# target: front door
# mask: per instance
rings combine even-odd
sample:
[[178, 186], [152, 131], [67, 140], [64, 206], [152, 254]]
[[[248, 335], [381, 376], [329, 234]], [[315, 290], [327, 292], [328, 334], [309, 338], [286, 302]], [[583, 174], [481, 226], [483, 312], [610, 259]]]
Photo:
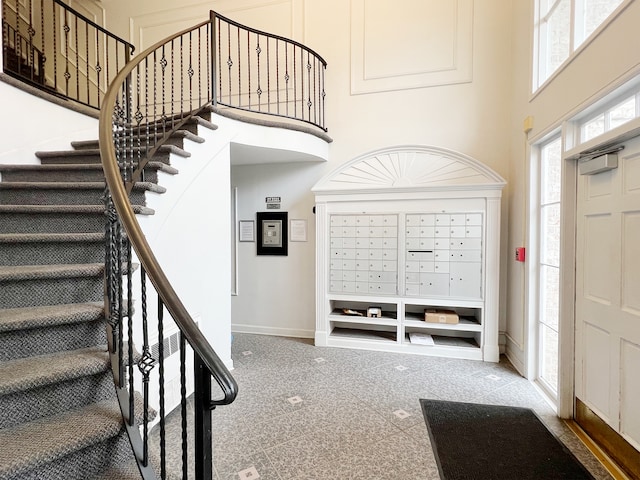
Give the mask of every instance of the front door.
[[578, 175], [577, 198], [576, 277], [576, 364], [575, 389], [578, 423], [585, 424], [583, 409], [599, 419], [636, 449], [640, 450], [640, 313], [640, 137], [625, 142], [623, 151], [618, 152], [618, 168], [592, 175]]

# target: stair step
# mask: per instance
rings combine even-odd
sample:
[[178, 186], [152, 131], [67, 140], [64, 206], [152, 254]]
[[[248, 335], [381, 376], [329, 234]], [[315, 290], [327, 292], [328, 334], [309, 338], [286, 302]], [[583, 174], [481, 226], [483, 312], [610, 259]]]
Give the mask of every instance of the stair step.
[[[51, 205], [91, 205], [98, 204], [102, 201], [106, 184], [102, 182], [12, 182], [8, 183], [2, 182], [0, 186], [0, 204]], [[131, 203], [144, 205], [145, 199], [145, 192], [166, 193], [166, 188], [150, 182], [136, 182], [130, 196]]]
[[[96, 478], [111, 466], [131, 459], [131, 453], [126, 436], [118, 403], [115, 399], [108, 399], [57, 415], [49, 418], [45, 418], [0, 431], [0, 479], [10, 479], [32, 480], [45, 478], [78, 479]], [[141, 411], [141, 400], [136, 396], [137, 411]]]
[[[48, 164], [26, 165], [0, 165], [0, 173], [2, 176], [2, 182], [37, 182], [41, 181], [52, 182], [104, 182], [104, 174], [102, 166], [99, 162], [94, 164]], [[177, 174], [178, 170], [162, 162], [152, 161], [146, 165], [144, 179], [149, 182], [158, 183], [157, 171], [162, 171], [168, 174]]]
[[104, 175], [101, 164], [81, 164], [53, 165], [32, 164], [24, 165], [0, 165], [0, 172], [2, 175], [2, 182], [19, 182], [42, 181], [93, 182], [100, 181], [104, 181]]
[[[40, 160], [42, 164], [56, 164], [101, 163], [100, 149], [80, 149], [78, 150], [54, 151], [35, 152], [35, 154]], [[164, 145], [159, 148], [157, 153], [153, 156], [153, 160], [160, 161], [164, 163], [169, 163], [169, 154], [175, 154], [185, 158], [189, 157], [192, 155], [183, 149], [173, 145]], [[138, 151], [138, 149], [133, 150]]]
[[100, 263], [91, 264], [45, 265], [11, 266], [0, 266], [0, 282], [3, 294], [0, 298], [0, 308], [15, 308], [76, 303], [95, 302], [103, 300], [103, 278], [104, 264]]
[[[193, 133], [188, 130], [178, 130], [172, 134], [165, 144], [166, 145], [173, 145], [184, 150], [184, 140], [186, 139], [198, 143], [204, 143], [204, 139]], [[139, 140], [142, 145], [146, 145], [147, 138], [154, 143], [158, 139], [162, 138], [164, 134], [160, 128], [156, 133], [151, 127], [148, 132], [144, 130], [138, 135], [134, 135], [134, 146]], [[77, 141], [71, 142], [71, 146], [76, 150], [99, 149], [99, 140], [87, 140], [85, 141]]]
[[32, 307], [0, 310], [0, 334], [12, 331], [39, 328], [43, 327], [94, 321], [104, 318], [104, 307], [102, 303], [98, 302], [88, 302], [86, 303]]
[[31, 264], [49, 265], [70, 263], [74, 264], [103, 262], [105, 255], [105, 235], [101, 232], [89, 233], [0, 233], [0, 265], [13, 266]]
[[32, 307], [0, 310], [0, 362], [33, 356], [35, 351], [40, 355], [64, 351], [76, 350], [96, 345], [106, 344], [106, 325], [104, 321], [104, 306], [100, 303], [90, 303]]
[[110, 360], [105, 344], [67, 352], [59, 352], [7, 361], [0, 363], [0, 408], [4, 414], [0, 418], [0, 430], [54, 415], [108, 398], [114, 395], [113, 378], [110, 368]]
[[[0, 205], [0, 233], [42, 233], [46, 232], [55, 233], [80, 232], [104, 232], [106, 223], [105, 208], [103, 204], [87, 205]], [[153, 215], [155, 210], [139, 205], [133, 205], [134, 213], [142, 215]]]

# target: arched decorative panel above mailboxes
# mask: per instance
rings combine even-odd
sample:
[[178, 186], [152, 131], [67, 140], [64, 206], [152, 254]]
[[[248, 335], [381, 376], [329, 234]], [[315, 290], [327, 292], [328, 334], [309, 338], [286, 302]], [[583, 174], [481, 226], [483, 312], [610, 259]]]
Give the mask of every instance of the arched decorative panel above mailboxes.
[[313, 189], [314, 193], [365, 192], [420, 190], [441, 190], [494, 189], [500, 191], [506, 183], [502, 177], [481, 162], [461, 153], [439, 147], [407, 145], [382, 149], [367, 153], [344, 164], [320, 180]]

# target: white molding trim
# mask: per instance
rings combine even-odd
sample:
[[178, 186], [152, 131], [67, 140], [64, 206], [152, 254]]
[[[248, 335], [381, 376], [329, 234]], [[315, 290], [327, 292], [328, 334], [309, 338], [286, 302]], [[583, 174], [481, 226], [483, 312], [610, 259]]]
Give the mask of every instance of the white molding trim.
[[313, 330], [285, 328], [264, 326], [245, 324], [232, 324], [231, 329], [232, 333], [242, 333], [266, 335], [286, 337], [303, 338], [313, 339], [316, 333]]
[[[415, 68], [401, 70], [399, 66], [397, 71], [380, 72], [376, 75], [367, 74], [367, 48], [374, 48], [366, 44], [367, 8], [373, 8], [372, 1], [367, 4], [367, 0], [351, 0], [351, 95], [379, 92], [472, 82], [473, 73], [473, 22], [474, 0], [454, 0], [442, 3], [455, 9], [452, 15], [434, 20], [443, 29], [449, 24], [451, 38], [451, 44], [446, 46], [451, 50], [447, 65], [442, 63], [429, 65], [429, 46], [425, 46], [425, 55], [419, 59], [423, 65], [416, 65]], [[437, 48], [439, 56], [446, 49], [441, 45], [431, 45], [432, 49]], [[389, 46], [401, 51], [405, 45], [397, 44]], [[424, 12], [415, 12], [415, 18], [424, 18]], [[387, 41], [393, 41], [393, 35], [387, 35]], [[389, 25], [390, 32], [398, 26]], [[383, 55], [381, 61], [385, 62]], [[429, 7], [422, 5], [424, 9]]]

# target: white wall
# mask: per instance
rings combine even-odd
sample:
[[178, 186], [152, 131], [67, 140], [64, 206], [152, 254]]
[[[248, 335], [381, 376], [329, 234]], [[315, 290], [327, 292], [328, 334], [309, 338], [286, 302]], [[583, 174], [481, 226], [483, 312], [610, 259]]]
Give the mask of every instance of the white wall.
[[[302, 218], [308, 218], [311, 232], [312, 218], [309, 213], [313, 200], [308, 190], [321, 177], [341, 164], [368, 151], [400, 144], [434, 145], [462, 152], [488, 165], [509, 181], [512, 69], [511, 39], [513, 2], [501, 0], [465, 0], [444, 3], [439, 0], [404, 0], [401, 9], [389, 9], [389, 1], [367, 0], [365, 16], [363, 0], [217, 0], [205, 3], [186, 1], [177, 5], [169, 0], [128, 2], [121, 0], [103, 0], [108, 27], [133, 42], [139, 51], [171, 32], [206, 19], [211, 8], [239, 22], [302, 42], [322, 55], [328, 63], [326, 75], [327, 123], [331, 138], [329, 162], [313, 167], [234, 167], [233, 178], [239, 189], [239, 207], [243, 217], [262, 209], [265, 196], [278, 195], [283, 198], [283, 208]], [[254, 245], [240, 245], [240, 295], [255, 295], [253, 305], [239, 297], [233, 300], [233, 328], [254, 325], [256, 330], [303, 334], [313, 328], [310, 311], [314, 289], [313, 252], [315, 247], [312, 234], [305, 245], [290, 244], [291, 254], [289, 259], [255, 258]], [[503, 202], [503, 241], [507, 239], [507, 202]], [[506, 306], [506, 275], [502, 275], [501, 303]], [[505, 308], [501, 308], [501, 330], [505, 329]], [[509, 257], [505, 249], [503, 257], [503, 272]], [[249, 272], [254, 279], [244, 285]]]
[[[507, 249], [511, 251], [518, 246], [526, 245], [527, 221], [527, 179], [529, 164], [529, 150], [527, 145], [540, 140], [546, 134], [561, 126], [562, 121], [633, 75], [640, 73], [640, 49], [636, 48], [637, 42], [633, 43], [640, 20], [640, 2], [634, 1], [616, 18], [575, 58], [547, 85], [532, 97], [531, 92], [531, 44], [533, 16], [532, 2], [513, 2], [512, 22], [514, 30], [512, 59], [514, 75], [512, 105], [512, 121], [508, 130], [512, 154], [509, 161], [509, 238]], [[524, 350], [528, 339], [524, 307], [526, 282], [524, 266], [513, 261], [508, 261], [508, 289], [507, 330], [509, 337], [507, 352], [512, 361], [524, 372], [526, 358]], [[523, 132], [523, 120], [528, 116], [534, 117], [534, 129], [526, 136]]]
[[0, 82], [0, 102], [2, 110], [0, 117], [0, 163], [25, 164], [35, 164], [40, 162], [35, 155], [36, 151], [71, 149], [70, 141], [75, 140], [98, 139], [98, 122], [96, 118], [73, 111], [43, 100], [3, 82]]
[[233, 318], [233, 330], [238, 331], [312, 338], [315, 332], [315, 220], [313, 212], [314, 198], [310, 191], [324, 165], [315, 163], [281, 164], [237, 166], [232, 168], [232, 185], [238, 188], [238, 220], [256, 220], [256, 212], [266, 211], [265, 198], [271, 196], [280, 196], [282, 200], [281, 211], [287, 211], [289, 219], [305, 220], [307, 224], [307, 242], [288, 242], [288, 256], [257, 256], [255, 242], [238, 242], [238, 295], [232, 298]]

